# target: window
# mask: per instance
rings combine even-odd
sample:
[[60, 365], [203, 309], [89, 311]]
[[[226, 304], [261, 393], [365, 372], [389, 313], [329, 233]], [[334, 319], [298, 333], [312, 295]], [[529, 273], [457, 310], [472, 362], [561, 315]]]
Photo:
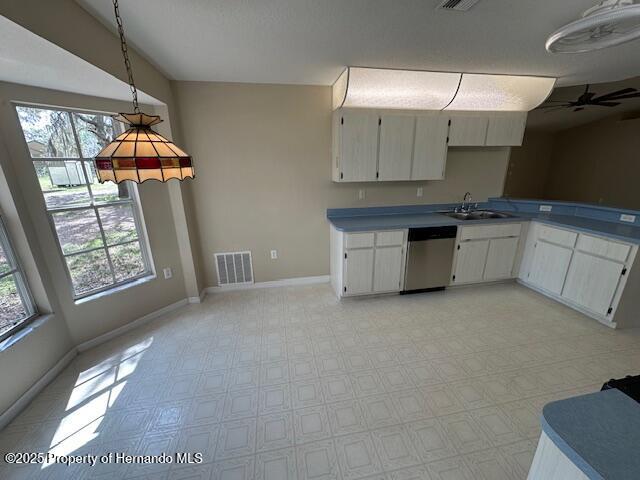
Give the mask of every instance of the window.
[[35, 317], [36, 311], [33, 301], [25, 281], [24, 276], [11, 247], [5, 227], [0, 216], [0, 342], [25, 325], [27, 321]]
[[16, 106], [17, 112], [43, 195], [52, 227], [56, 234], [61, 253], [64, 259], [76, 299], [113, 288], [151, 274], [150, 259], [142, 226], [136, 187], [129, 182], [116, 184], [110, 182], [103, 184], [98, 183], [93, 158], [119, 131], [119, 124], [106, 114], [20, 106]]

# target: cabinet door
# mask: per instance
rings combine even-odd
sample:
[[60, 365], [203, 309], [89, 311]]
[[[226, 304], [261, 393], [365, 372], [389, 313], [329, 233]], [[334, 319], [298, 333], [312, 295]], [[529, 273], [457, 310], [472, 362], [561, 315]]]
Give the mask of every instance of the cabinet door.
[[449, 132], [449, 146], [485, 146], [488, 122], [488, 117], [484, 116], [451, 116], [451, 124]]
[[489, 240], [474, 240], [472, 241], [460, 242], [456, 254], [456, 264], [453, 279], [453, 283], [457, 284], [482, 281], [489, 245]]
[[387, 181], [394, 180], [410, 180], [414, 136], [415, 120], [415, 116], [401, 115], [382, 115], [380, 119], [380, 132], [379, 163], [378, 167], [379, 175], [378, 179]]
[[344, 266], [345, 270], [344, 277], [344, 286], [343, 290], [345, 295], [352, 295], [372, 293], [374, 256], [374, 251], [371, 247], [370, 249], [364, 249], [348, 250], [346, 253], [347, 257], [344, 261]]
[[378, 117], [375, 113], [367, 112], [343, 112], [340, 121], [341, 134], [340, 181], [348, 182], [361, 181], [375, 181], [377, 169], [378, 125]]
[[495, 114], [489, 117], [486, 140], [486, 146], [521, 146], [524, 134], [527, 114], [518, 112], [517, 113], [501, 114]]
[[527, 280], [532, 284], [557, 295], [561, 294], [564, 283], [573, 251], [572, 249], [552, 244], [539, 239], [534, 246], [535, 250]]
[[572, 259], [562, 296], [595, 313], [605, 316], [612, 302], [615, 295], [624, 265], [620, 263], [581, 252], [575, 252]]
[[449, 130], [449, 121], [447, 117], [441, 116], [417, 116], [416, 123], [413, 162], [411, 177], [412, 180], [435, 180], [444, 179], [448, 146], [447, 143], [447, 138]]
[[513, 277], [512, 272], [519, 240], [518, 237], [495, 239], [490, 240], [484, 274], [484, 280], [495, 280], [509, 278]]
[[400, 291], [403, 269], [403, 246], [396, 246], [394, 247], [384, 247], [376, 248], [375, 255], [374, 286], [373, 288], [374, 292], [381, 292]]

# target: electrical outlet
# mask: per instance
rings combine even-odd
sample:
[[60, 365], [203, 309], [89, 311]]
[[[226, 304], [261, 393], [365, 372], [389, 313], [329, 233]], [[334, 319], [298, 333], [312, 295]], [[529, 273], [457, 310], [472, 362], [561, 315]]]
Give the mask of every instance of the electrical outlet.
[[417, 197], [422, 197], [423, 195], [423, 187], [418, 187], [417, 190], [417, 194], [416, 192]]
[[364, 200], [365, 198], [365, 190], [363, 189], [359, 189], [358, 194], [358, 199], [360, 200]]
[[539, 207], [539, 211], [542, 212], [551, 212], [552, 210], [552, 206], [550, 205], [540, 205]]
[[163, 269], [163, 271], [164, 279], [168, 279], [172, 278], [172, 269], [169, 267], [167, 267]]
[[622, 214], [620, 216], [620, 221], [628, 222], [630, 223], [634, 223], [636, 218], [636, 215]]
[[278, 258], [278, 255], [277, 250], [271, 250], [270, 253], [271, 259], [274, 260]]

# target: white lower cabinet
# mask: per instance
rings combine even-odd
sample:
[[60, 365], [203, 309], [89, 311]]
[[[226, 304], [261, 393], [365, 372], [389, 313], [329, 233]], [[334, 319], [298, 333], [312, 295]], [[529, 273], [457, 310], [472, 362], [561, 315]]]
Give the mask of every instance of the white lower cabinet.
[[610, 311], [618, 285], [625, 268], [625, 264], [577, 251], [573, 257], [562, 293], [563, 297], [599, 315], [606, 316]]
[[513, 269], [520, 238], [518, 237], [511, 237], [509, 238], [490, 239], [489, 247], [484, 272], [483, 279], [487, 281], [505, 279], [513, 277]]
[[464, 226], [459, 228], [453, 268], [452, 285], [500, 280], [514, 277], [514, 266], [520, 242], [520, 232], [522, 227], [520, 223], [501, 224], [472, 226]]
[[476, 282], [482, 281], [489, 245], [489, 240], [472, 240], [463, 242], [457, 246], [456, 265], [452, 279], [454, 283], [458, 284]]
[[374, 293], [391, 292], [400, 290], [402, 282], [404, 261], [403, 263], [404, 246], [392, 246], [390, 247], [380, 247], [375, 249], [375, 255], [373, 281], [373, 289]]
[[531, 268], [527, 276], [528, 280], [531, 284], [557, 295], [561, 294], [573, 252], [573, 250], [569, 248], [544, 241], [539, 239], [534, 246], [535, 251], [533, 257]]
[[344, 263], [344, 292], [353, 295], [372, 293], [373, 285], [374, 248], [366, 248], [364, 249], [352, 249], [347, 251]]
[[400, 292], [403, 287], [406, 252], [407, 230], [390, 230], [370, 232], [346, 233], [340, 232], [331, 226], [331, 280], [334, 290], [339, 297], [381, 293]]
[[[525, 284], [610, 326], [638, 326], [637, 311], [640, 305], [637, 294], [634, 295], [633, 287], [625, 291], [625, 287], [637, 252], [637, 246], [611, 239], [578, 232], [568, 229], [532, 222], [530, 229], [519, 278]], [[635, 278], [633, 283], [637, 288], [639, 279]], [[616, 316], [616, 311], [621, 311], [620, 315]]]

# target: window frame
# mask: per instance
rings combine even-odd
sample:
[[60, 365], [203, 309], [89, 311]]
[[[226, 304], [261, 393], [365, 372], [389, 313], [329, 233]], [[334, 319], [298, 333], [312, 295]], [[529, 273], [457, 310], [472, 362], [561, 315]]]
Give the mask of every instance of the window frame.
[[6, 331], [0, 335], [0, 343], [12, 336], [20, 330], [24, 328], [39, 316], [39, 313], [27, 281], [25, 273], [13, 247], [6, 224], [0, 210], [0, 245], [6, 256], [10, 269], [8, 272], [0, 273], [0, 279], [13, 276], [17, 291], [27, 315], [16, 322]]
[[[113, 116], [114, 113], [18, 102], [14, 102], [14, 107], [20, 129], [23, 134], [24, 145], [37, 177], [34, 162], [80, 162], [84, 183], [86, 187], [89, 200], [87, 204], [65, 206], [61, 207], [49, 207], [43, 189], [39, 188], [42, 195], [46, 217], [52, 231], [59, 254], [64, 264], [65, 273], [75, 302], [85, 301], [91, 297], [97, 296], [117, 290], [145, 279], [155, 278], [156, 274], [145, 224], [139, 192], [135, 182], [126, 181], [126, 186], [129, 199], [103, 202], [95, 201], [94, 194], [87, 167], [87, 163], [91, 163], [95, 166], [95, 157], [85, 157], [83, 153], [73, 114], [79, 114]], [[68, 157], [32, 157], [18, 113], [18, 107], [55, 111], [66, 112], [73, 137], [78, 154], [78, 158]], [[78, 250], [70, 253], [65, 253], [61, 243], [53, 215], [70, 211], [89, 211], [94, 213], [99, 229], [99, 237], [102, 242], [102, 246]], [[100, 250], [104, 251], [112, 281], [108, 285], [80, 293], [76, 292], [67, 258]], [[99, 211], [101, 208], [126, 205], [131, 207], [136, 233], [136, 239], [117, 242], [112, 244], [108, 244]], [[128, 245], [137, 242], [139, 245], [144, 269], [140, 274], [118, 281], [116, 277], [114, 265], [109, 250], [115, 247]], [[114, 120], [114, 137], [123, 132], [122, 126]]]

